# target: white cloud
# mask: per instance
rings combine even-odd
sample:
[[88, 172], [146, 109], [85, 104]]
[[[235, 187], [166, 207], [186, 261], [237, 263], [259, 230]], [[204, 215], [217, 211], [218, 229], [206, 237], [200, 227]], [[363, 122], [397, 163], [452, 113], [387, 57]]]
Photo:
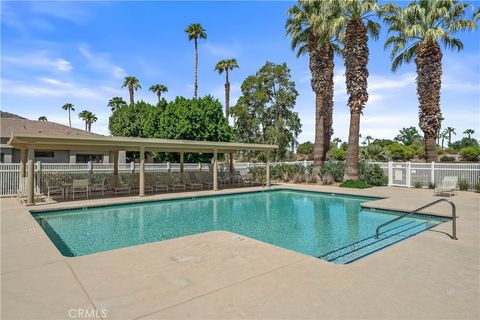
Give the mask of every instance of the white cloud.
[[88, 60], [90, 66], [94, 67], [96, 69], [109, 74], [115, 78], [122, 78], [126, 76], [126, 73], [124, 69], [116, 65], [110, 61], [108, 54], [100, 53], [92, 53], [90, 49], [85, 45], [80, 45], [79, 48], [80, 53]]
[[240, 50], [240, 45], [238, 42], [224, 43], [217, 43], [210, 41], [202, 43], [201, 45], [203, 49], [204, 48], [207, 52], [216, 57], [223, 58], [237, 58], [239, 54]]
[[71, 62], [66, 60], [62, 58], [54, 58], [50, 57], [48, 53], [44, 51], [39, 51], [22, 55], [14, 56], [6, 56], [2, 57], [4, 61], [10, 63], [18, 65], [22, 67], [34, 67], [44, 69], [54, 69], [58, 71], [67, 72], [72, 70], [73, 66]]
[[80, 4], [70, 1], [55, 1], [51, 2], [30, 2], [30, 10], [34, 13], [38, 14], [66, 20], [76, 23], [81, 23], [85, 21], [89, 16], [87, 12], [83, 10]]

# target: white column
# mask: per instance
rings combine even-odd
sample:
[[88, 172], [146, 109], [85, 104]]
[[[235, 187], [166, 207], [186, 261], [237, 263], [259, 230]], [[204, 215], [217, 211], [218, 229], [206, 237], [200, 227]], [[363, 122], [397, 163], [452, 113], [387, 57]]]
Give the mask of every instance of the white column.
[[435, 162], [431, 162], [431, 184], [433, 184], [434, 186], [435, 182]]
[[28, 147], [28, 171], [27, 192], [27, 205], [34, 205], [34, 153], [34, 148], [31, 144]]
[[393, 182], [393, 165], [392, 161], [389, 161], [388, 164], [388, 186], [392, 186]]
[[407, 162], [406, 165], [406, 180], [407, 188], [410, 188], [411, 186], [411, 162]]
[[119, 159], [119, 151], [117, 150], [113, 152], [113, 165], [114, 163], [113, 172], [113, 179], [116, 184], [118, 184]]
[[145, 195], [145, 184], [144, 177], [145, 157], [145, 149], [146, 148], [142, 147], [140, 149], [140, 164], [139, 183], [139, 196], [141, 197]]
[[217, 150], [214, 150], [213, 167], [213, 190], [216, 191], [218, 190], [218, 179], [217, 166], [218, 162], [217, 157]]
[[270, 185], [270, 163], [267, 159], [266, 166], [266, 186], [269, 187]]
[[26, 176], [26, 168], [27, 154], [27, 150], [25, 149], [21, 149], [20, 152], [20, 176], [21, 178], [25, 178]]

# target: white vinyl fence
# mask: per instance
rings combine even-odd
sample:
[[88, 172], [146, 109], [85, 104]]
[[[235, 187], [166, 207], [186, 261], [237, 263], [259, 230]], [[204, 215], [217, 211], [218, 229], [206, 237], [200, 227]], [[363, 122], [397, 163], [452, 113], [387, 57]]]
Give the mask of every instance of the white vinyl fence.
[[[417, 182], [424, 186], [431, 184], [439, 185], [445, 176], [458, 176], [459, 180], [466, 180], [471, 188], [480, 180], [480, 163], [421, 163], [399, 162], [370, 162], [380, 166], [388, 178], [388, 186], [414, 187]], [[43, 192], [46, 188], [46, 181], [45, 176], [54, 175], [66, 180], [70, 176], [85, 177], [92, 173], [99, 174], [113, 174], [113, 164], [109, 163], [47, 163], [35, 162], [36, 188]], [[20, 164], [0, 164], [0, 196], [9, 196], [16, 195], [18, 189]], [[145, 172], [178, 172], [180, 168], [180, 163], [145, 163]], [[184, 171], [210, 171], [211, 163], [184, 163]], [[119, 174], [125, 174], [139, 172], [139, 163], [125, 163], [119, 165]], [[243, 175], [252, 167], [265, 167], [265, 163], [237, 163], [234, 168]], [[313, 161], [295, 161], [282, 163], [302, 165], [306, 167], [312, 165]], [[228, 166], [220, 165], [220, 170], [228, 170]], [[270, 163], [274, 166], [281, 163]]]

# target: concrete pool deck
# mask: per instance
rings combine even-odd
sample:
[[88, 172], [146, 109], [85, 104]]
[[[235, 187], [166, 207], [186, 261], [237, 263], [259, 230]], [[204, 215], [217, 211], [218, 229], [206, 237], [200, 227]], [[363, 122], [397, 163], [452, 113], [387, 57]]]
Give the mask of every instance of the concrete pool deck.
[[[451, 240], [445, 233], [451, 234], [451, 223], [447, 222], [348, 265], [338, 265], [228, 232], [211, 232], [72, 258], [62, 256], [30, 214], [28, 210], [43, 210], [161, 199], [238, 192], [235, 188], [217, 192], [207, 191], [156, 195], [143, 198], [131, 197], [85, 200], [40, 205], [27, 208], [20, 206], [15, 199], [1, 199], [1, 319], [90, 319], [174, 319], [197, 318], [208, 319], [257, 318], [335, 318], [418, 319], [423, 318], [480, 319], [480, 195], [470, 192], [462, 192], [451, 198], [457, 206], [457, 241]], [[398, 210], [410, 210], [440, 198], [432, 196], [432, 190], [381, 187], [361, 190], [311, 185], [282, 185], [287, 188], [323, 192], [385, 197], [365, 204], [365, 206]], [[449, 204], [443, 203], [424, 211], [448, 216], [450, 212]], [[257, 187], [241, 189], [245, 191], [263, 190]]]

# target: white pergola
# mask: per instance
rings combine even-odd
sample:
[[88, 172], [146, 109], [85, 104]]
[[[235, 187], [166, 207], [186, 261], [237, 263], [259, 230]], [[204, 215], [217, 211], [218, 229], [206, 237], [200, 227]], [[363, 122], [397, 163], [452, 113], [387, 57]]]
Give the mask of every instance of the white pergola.
[[[35, 150], [69, 150], [104, 151], [113, 152], [114, 176], [118, 176], [118, 151], [131, 151], [140, 152], [139, 191], [139, 196], [145, 196], [145, 152], [173, 152], [180, 153], [180, 172], [183, 172], [184, 153], [213, 153], [213, 190], [218, 190], [217, 168], [218, 162], [217, 153], [231, 153], [248, 150], [255, 151], [269, 151], [277, 149], [277, 145], [203, 141], [179, 140], [144, 138], [131, 137], [101, 136], [49, 135], [38, 132], [17, 132], [13, 131], [9, 143], [13, 148], [20, 149], [21, 154], [20, 161], [20, 177], [27, 177], [27, 205], [34, 205], [34, 158]], [[266, 172], [266, 184], [270, 184], [269, 164], [267, 161]], [[233, 160], [230, 156], [230, 172], [233, 172]], [[28, 160], [28, 174], [26, 175], [25, 168]]]

